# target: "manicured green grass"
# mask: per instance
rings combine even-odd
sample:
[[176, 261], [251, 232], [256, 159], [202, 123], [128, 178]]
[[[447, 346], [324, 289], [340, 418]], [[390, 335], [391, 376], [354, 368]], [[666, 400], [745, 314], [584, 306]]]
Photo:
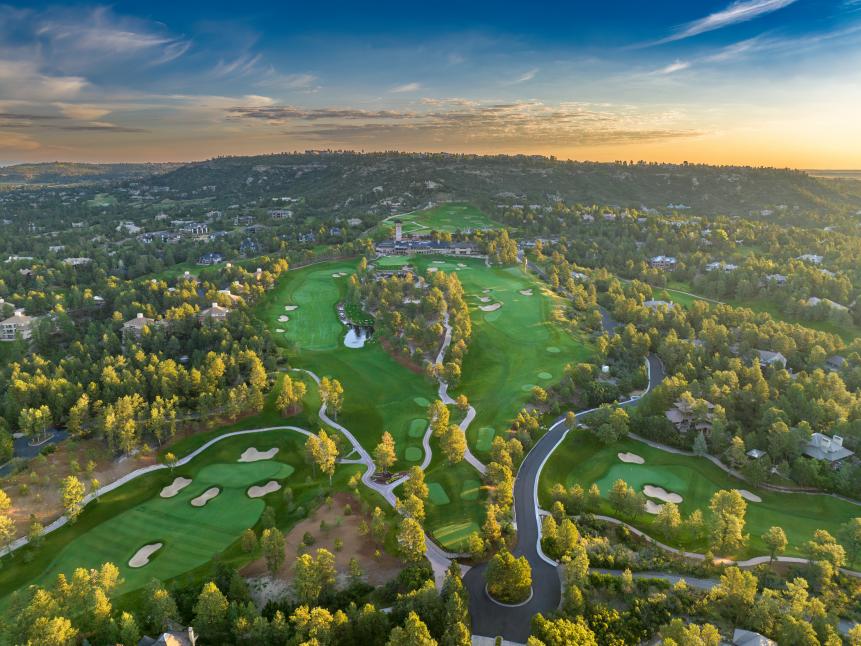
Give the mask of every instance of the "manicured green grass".
[[117, 205], [117, 198], [108, 194], [101, 193], [85, 203], [88, 207], [95, 208], [104, 208]]
[[450, 500], [443, 486], [437, 482], [430, 482], [428, 485], [430, 501], [435, 505], [440, 506], [449, 504]]
[[470, 479], [463, 482], [462, 490], [460, 496], [464, 500], [477, 500], [480, 494], [481, 488], [481, 481]]
[[[96, 567], [107, 560], [118, 566], [123, 581], [118, 590], [121, 595], [138, 590], [154, 577], [166, 580], [204, 571], [215, 556], [228, 553], [238, 564], [250, 558], [237, 550], [238, 539], [244, 529], [255, 526], [267, 503], [276, 509], [279, 526], [286, 529], [302, 516], [299, 507], [314, 505], [328, 486], [328, 479], [315, 474], [304, 459], [305, 436], [293, 431], [281, 430], [225, 438], [207, 449], [188, 464], [173, 470], [161, 470], [140, 477], [105, 495], [98, 501], [87, 506], [75, 524], [66, 526], [46, 536], [41, 547], [23, 549], [4, 561], [0, 576], [0, 607], [12, 591], [33, 583], [49, 584], [60, 571], [68, 575], [77, 567]], [[277, 479], [294, 490], [294, 508], [286, 509], [281, 490], [253, 500], [246, 495], [248, 487]], [[141, 546], [158, 542], [165, 544], [143, 568], [130, 568], [127, 563]], [[279, 451], [272, 460], [244, 463], [236, 461], [249, 446], [262, 451], [277, 447]], [[160, 490], [179, 476], [190, 478], [193, 482], [173, 498], [160, 498]], [[203, 507], [193, 507], [189, 501], [211, 487], [219, 487], [220, 493]], [[340, 483], [361, 469], [355, 465], [344, 465], [337, 468], [335, 480]], [[171, 448], [182, 456], [178, 445]]]
[[[669, 453], [634, 440], [626, 440], [608, 447], [603, 446], [588, 431], [572, 432], [551, 457], [545, 466], [540, 479], [539, 496], [542, 506], [548, 508], [551, 503], [549, 491], [557, 481], [568, 487], [576, 483], [586, 488], [596, 482], [605, 497], [616, 478], [622, 478], [639, 492], [645, 484], [660, 486], [683, 497], [680, 510], [684, 516], [699, 508], [708, 518], [708, 505], [713, 493], [723, 489], [746, 489], [761, 497], [763, 502], [748, 502], [745, 532], [750, 534], [749, 546], [740, 558], [768, 554], [760, 536], [773, 525], [784, 528], [789, 540], [787, 554], [799, 555], [804, 542], [811, 539], [816, 529], [826, 529], [834, 535], [839, 526], [852, 518], [861, 516], [861, 507], [831, 496], [775, 492], [756, 488], [729, 475], [705, 458]], [[655, 518], [647, 513], [634, 520], [624, 519], [658, 538], [652, 525]], [[676, 546], [703, 552], [708, 548], [706, 540], [694, 541], [682, 535]], [[644, 465], [624, 464], [618, 458], [618, 452], [631, 452], [644, 457]], [[606, 502], [601, 512], [615, 515]]]
[[470, 534], [476, 531], [480, 531], [480, 527], [475, 522], [469, 521], [461, 521], [444, 525], [431, 532], [433, 536], [439, 543], [451, 549], [465, 549], [465, 543]]
[[410, 446], [405, 449], [404, 455], [404, 459], [411, 462], [417, 462], [421, 460], [423, 456], [423, 451], [419, 448], [414, 446]]
[[481, 427], [478, 432], [475, 447], [478, 451], [485, 452], [490, 450], [492, 445], [492, 441], [496, 433], [495, 429], [491, 427]]
[[422, 438], [427, 429], [428, 420], [423, 418], [417, 418], [412, 421], [409, 428], [408, 433], [409, 437], [416, 438]]
[[[489, 427], [500, 433], [505, 431], [516, 414], [531, 397], [531, 387], [537, 383], [546, 386], [561, 378], [565, 364], [581, 362], [590, 356], [592, 349], [585, 339], [574, 337], [553, 319], [553, 310], [562, 303], [554, 296], [543, 290], [540, 281], [518, 267], [487, 267], [483, 261], [475, 259], [446, 258], [442, 260], [426, 256], [412, 261], [422, 273], [432, 266], [441, 271], [456, 271], [467, 295], [471, 310], [473, 329], [468, 352], [464, 360], [460, 385], [449, 390], [452, 397], [464, 393], [476, 409], [477, 415], [468, 432], [469, 445], [480, 454], [489, 450], [492, 438], [484, 428]], [[502, 302], [502, 307], [496, 311], [484, 312], [479, 307]], [[532, 297], [519, 292], [532, 289]], [[486, 303], [479, 298], [490, 298]], [[550, 380], [541, 376], [550, 374]]]
[[399, 219], [402, 223], [402, 229], [404, 233], [429, 233], [433, 230], [451, 233], [458, 231], [501, 228], [500, 224], [494, 221], [474, 206], [460, 203], [450, 203], [437, 206], [424, 210], [389, 218], [381, 224], [382, 229], [394, 229], [394, 220]]

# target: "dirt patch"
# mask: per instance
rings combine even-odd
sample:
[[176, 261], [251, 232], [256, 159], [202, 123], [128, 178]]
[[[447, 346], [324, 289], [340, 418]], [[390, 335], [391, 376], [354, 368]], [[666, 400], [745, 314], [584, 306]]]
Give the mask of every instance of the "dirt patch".
[[161, 490], [160, 495], [163, 498], [170, 498], [175, 496], [183, 489], [192, 483], [192, 479], [185, 478], [180, 476], [174, 479], [172, 484], [165, 487]]
[[[0, 485], [11, 497], [13, 505], [10, 514], [15, 524], [15, 537], [26, 535], [31, 513], [42, 525], [48, 525], [64, 513], [58, 485], [67, 475], [76, 475], [82, 482], [89, 483], [94, 477], [104, 486], [139, 468], [155, 464], [154, 454], [129, 456], [118, 459], [101, 440], [88, 439], [83, 440], [67, 440], [59, 443], [52, 454], [30, 460], [22, 471], [0, 480]], [[92, 472], [87, 472], [87, 465], [91, 460], [96, 465]], [[81, 468], [73, 470], [73, 462]]]
[[266, 451], [259, 451], [254, 447], [250, 447], [243, 452], [237, 462], [252, 462], [271, 459], [278, 453], [279, 449], [276, 447], [270, 449]]
[[[372, 585], [380, 585], [394, 577], [405, 566], [399, 559], [385, 552], [382, 547], [369, 536], [362, 536], [358, 530], [363, 518], [360, 512], [360, 502], [350, 494], [340, 492], [335, 495], [331, 509], [324, 504], [319, 507], [307, 518], [295, 525], [285, 537], [285, 563], [272, 580], [267, 574], [265, 561], [262, 557], [250, 563], [240, 571], [243, 576], [254, 581], [252, 592], [257, 603], [283, 595], [293, 578], [293, 567], [297, 555], [323, 548], [333, 553], [340, 581], [344, 581], [348, 570], [350, 558], [354, 557], [358, 560], [368, 582]], [[315, 538], [314, 544], [309, 547], [303, 544], [303, 536], [307, 532]], [[348, 503], [354, 511], [350, 516], [344, 516], [344, 507]], [[335, 550], [335, 540], [343, 541], [343, 548], [339, 551]], [[324, 520], [328, 529], [321, 531], [320, 522]], [[381, 550], [380, 558], [374, 558], [375, 550]], [[370, 517], [366, 515], [365, 520], [370, 524]]]

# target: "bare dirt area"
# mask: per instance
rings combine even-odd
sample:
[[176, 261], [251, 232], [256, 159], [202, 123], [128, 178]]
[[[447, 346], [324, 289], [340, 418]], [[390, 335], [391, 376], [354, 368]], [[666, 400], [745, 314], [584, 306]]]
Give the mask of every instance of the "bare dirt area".
[[[287, 593], [293, 577], [293, 567], [296, 557], [303, 553], [313, 553], [321, 547], [330, 551], [335, 557], [339, 580], [339, 584], [345, 582], [350, 559], [354, 557], [358, 560], [367, 582], [377, 586], [396, 576], [404, 566], [401, 560], [383, 551], [382, 546], [375, 542], [372, 537], [360, 535], [359, 527], [363, 518], [360, 512], [360, 502], [349, 493], [337, 493], [330, 508], [324, 504], [319, 507], [307, 518], [295, 525], [285, 537], [285, 562], [274, 578], [269, 577], [263, 557], [250, 563], [241, 570], [241, 574], [250, 580], [254, 600], [259, 604]], [[303, 542], [303, 537], [307, 533], [314, 537], [314, 543], [307, 547]], [[353, 511], [352, 515], [344, 515], [345, 505], [350, 505]], [[335, 549], [335, 543], [338, 539], [344, 543], [340, 551]], [[321, 521], [325, 522], [326, 529], [321, 529]], [[381, 551], [379, 557], [374, 557], [377, 550]], [[370, 516], [364, 518], [369, 524]]]
[[[59, 490], [62, 480], [69, 475], [74, 475], [86, 485], [89, 492], [91, 480], [95, 478], [104, 486], [139, 468], [155, 464], [155, 452], [146, 455], [128, 456], [118, 459], [108, 450], [103, 441], [95, 439], [76, 440], [71, 439], [56, 445], [56, 451], [47, 455], [41, 455], [29, 461], [23, 470], [0, 481], [0, 485], [12, 499], [13, 506], [11, 514], [16, 526], [16, 537], [26, 534], [32, 513], [41, 524], [46, 525], [62, 515], [63, 511]], [[89, 471], [88, 466], [92, 460], [94, 468]]]

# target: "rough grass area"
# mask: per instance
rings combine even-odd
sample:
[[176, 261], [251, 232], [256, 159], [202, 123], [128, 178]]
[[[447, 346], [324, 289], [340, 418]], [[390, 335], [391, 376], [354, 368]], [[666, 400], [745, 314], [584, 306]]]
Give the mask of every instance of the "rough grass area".
[[436, 505], [448, 505], [450, 501], [449, 497], [441, 484], [437, 482], [428, 483], [429, 498], [432, 503]]
[[[684, 517], [699, 508], [708, 518], [708, 504], [713, 494], [720, 489], [747, 489], [761, 497], [762, 503], [748, 502], [745, 532], [750, 534], [750, 543], [745, 552], [735, 556], [746, 557], [768, 554], [760, 537], [770, 526], [781, 526], [785, 531], [790, 544], [786, 554], [801, 555], [802, 544], [811, 539], [816, 529], [825, 529], [835, 535], [839, 526], [854, 517], [861, 516], [861, 507], [831, 496], [775, 492], [756, 488], [731, 476], [705, 458], [669, 453], [634, 440], [626, 440], [607, 447], [603, 446], [590, 433], [581, 431], [569, 434], [547, 463], [542, 473], [539, 488], [540, 503], [546, 508], [550, 506], [549, 490], [558, 481], [568, 487], [577, 483], [587, 488], [596, 482], [605, 497], [614, 480], [622, 478], [639, 491], [648, 483], [682, 495], [683, 501], [679, 506]], [[681, 535], [676, 546], [703, 552], [708, 546], [706, 540], [694, 541], [689, 536]], [[644, 514], [635, 520], [624, 519], [654, 536], [653, 516]], [[632, 452], [646, 459], [643, 465], [621, 463], [618, 452]], [[616, 515], [606, 502], [601, 512], [611, 515]]]

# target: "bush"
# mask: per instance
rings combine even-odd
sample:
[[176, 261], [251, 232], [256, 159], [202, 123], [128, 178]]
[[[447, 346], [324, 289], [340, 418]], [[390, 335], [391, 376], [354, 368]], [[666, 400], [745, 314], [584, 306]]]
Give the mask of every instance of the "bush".
[[303, 536], [302, 543], [307, 546], [311, 546], [315, 543], [315, 539], [313, 535], [309, 532], [305, 532]]
[[13, 440], [9, 432], [3, 429], [0, 429], [0, 465], [10, 460], [13, 455]]

